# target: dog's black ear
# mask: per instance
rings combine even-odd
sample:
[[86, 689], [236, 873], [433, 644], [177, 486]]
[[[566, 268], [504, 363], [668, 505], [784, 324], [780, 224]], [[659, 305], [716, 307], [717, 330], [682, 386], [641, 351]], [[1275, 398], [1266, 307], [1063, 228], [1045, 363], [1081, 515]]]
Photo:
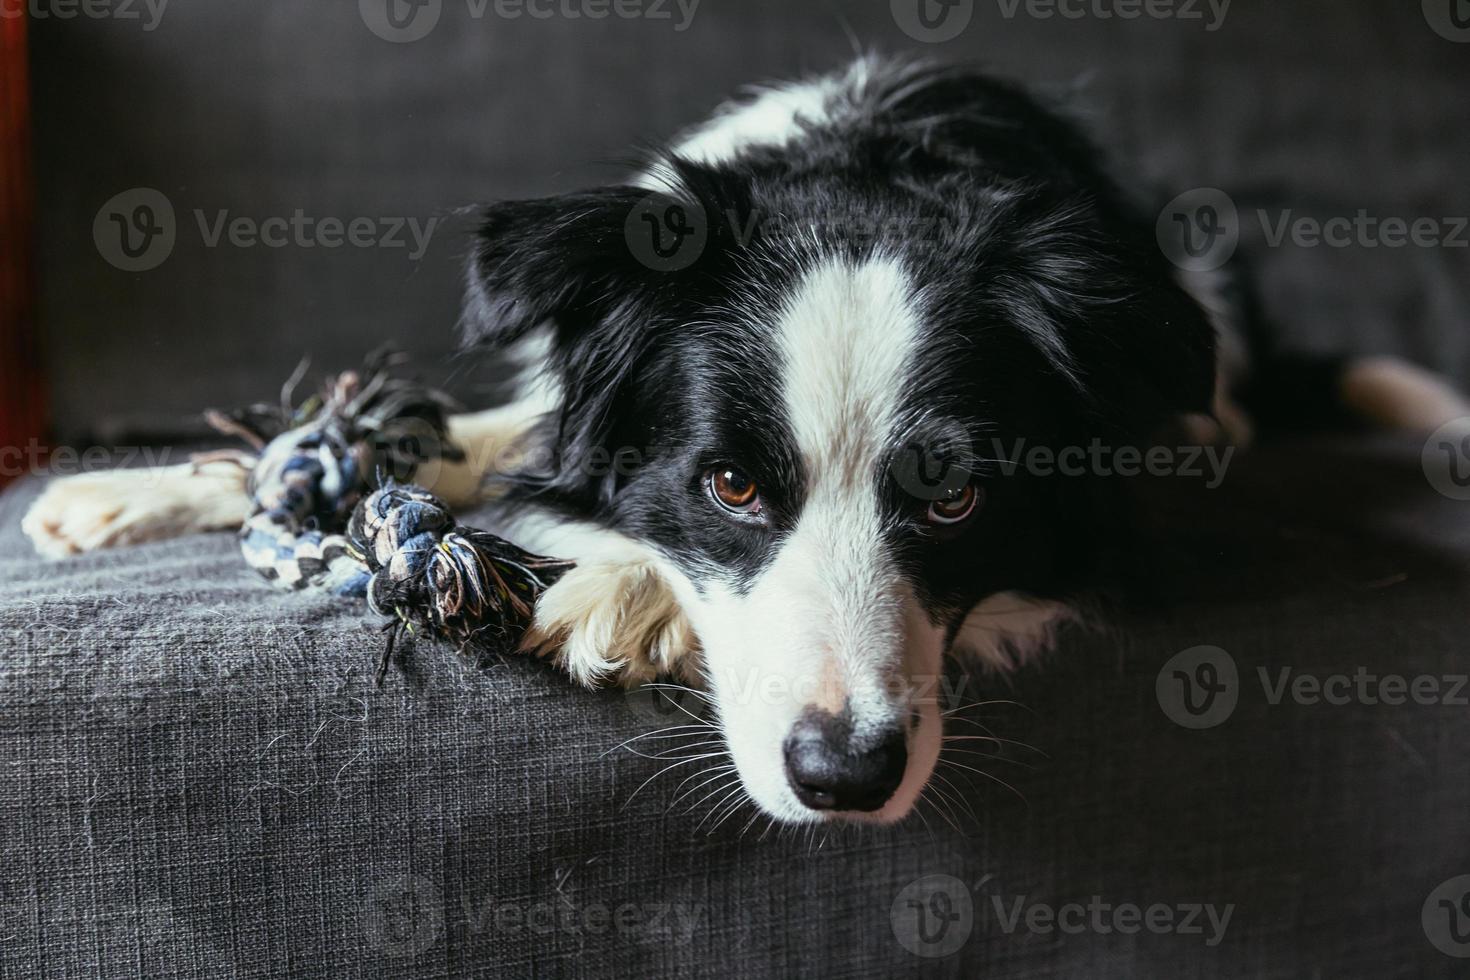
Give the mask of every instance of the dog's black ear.
[[1136, 257], [1143, 289], [1133, 302], [1125, 302], [1113, 324], [1121, 370], [1117, 376], [1126, 380], [1123, 389], [1112, 394], [1116, 404], [1136, 415], [1135, 423], [1147, 428], [1178, 414], [1212, 414], [1215, 395], [1218, 339], [1212, 321], [1200, 303], [1184, 289], [1175, 271], [1161, 255], [1144, 252]]
[[615, 188], [533, 200], [498, 203], [485, 209], [466, 268], [466, 295], [462, 321], [465, 343], [500, 350], [542, 324], [561, 331], [587, 329], [606, 313], [606, 305], [641, 290], [643, 278], [625, 237], [625, 219], [637, 205], [639, 197], [633, 190]]
[[1118, 435], [1147, 436], [1159, 425], [1179, 415], [1211, 412], [1214, 399], [1217, 339], [1207, 311], [1182, 287], [1176, 272], [1143, 224], [1074, 207], [1017, 224], [1024, 232], [1009, 252], [1008, 273], [990, 287], [1005, 296], [1034, 342], [1085, 397], [1091, 417]]
[[[696, 190], [690, 174], [680, 174], [678, 196], [630, 187], [611, 187], [544, 199], [496, 204], [486, 209], [467, 264], [467, 289], [462, 321], [466, 343], [495, 350], [509, 346], [536, 330], [546, 341], [544, 367], [554, 375], [561, 393], [558, 446], [569, 458], [563, 467], [575, 467], [575, 455], [620, 447], [641, 435], [613, 431], [618, 421], [637, 415], [629, 400], [651, 385], [634, 383], [641, 374], [657, 374], [650, 353], [661, 330], [676, 323], [685, 282], [707, 276], [723, 245], [711, 216], [718, 205]], [[608, 487], [577, 486], [570, 471], [550, 477], [564, 492], [607, 494]]]

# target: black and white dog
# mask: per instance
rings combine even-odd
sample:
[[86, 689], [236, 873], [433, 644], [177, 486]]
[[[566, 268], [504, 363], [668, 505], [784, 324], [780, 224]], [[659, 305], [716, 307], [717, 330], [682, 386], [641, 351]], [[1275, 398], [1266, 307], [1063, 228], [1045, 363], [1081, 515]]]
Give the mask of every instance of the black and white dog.
[[[504, 533], [525, 547], [580, 562], [540, 603], [536, 632], [578, 681], [635, 683], [662, 673], [705, 684], [745, 793], [779, 821], [897, 821], [913, 810], [940, 756], [943, 722], [935, 681], [953, 652], [1008, 670], [1042, 647], [1097, 576], [1118, 483], [1093, 473], [1063, 480], [1003, 466], [990, 447], [1021, 442], [1052, 447], [1147, 446], [1164, 425], [1185, 416], [1218, 420], [1237, 437], [1244, 426], [1221, 374], [1231, 309], [1218, 287], [1182, 274], [1160, 250], [1153, 216], [1123, 192], [1081, 130], [1015, 88], [969, 71], [867, 58], [834, 75], [752, 91], [682, 137], [626, 185], [489, 207], [469, 264], [465, 327], [473, 344], [516, 351], [528, 368], [522, 396], [513, 405], [452, 420], [470, 462], [441, 471], [434, 488], [460, 503], [475, 499], [487, 474], [509, 484]], [[238, 522], [244, 507], [238, 474], [209, 466], [146, 474], [104, 474], [54, 483], [25, 523], [43, 551], [62, 553]], [[1361, 361], [1336, 371], [1333, 384], [1381, 422], [1423, 429], [1468, 411], [1444, 385], [1403, 365]]]

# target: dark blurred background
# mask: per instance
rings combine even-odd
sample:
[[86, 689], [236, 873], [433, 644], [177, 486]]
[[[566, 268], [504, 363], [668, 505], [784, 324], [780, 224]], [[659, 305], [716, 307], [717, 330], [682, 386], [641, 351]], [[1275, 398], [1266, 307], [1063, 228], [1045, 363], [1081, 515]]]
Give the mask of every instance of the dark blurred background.
[[[557, 192], [617, 178], [631, 150], [697, 120], [737, 85], [832, 68], [860, 46], [977, 62], [1056, 92], [1073, 90], [1097, 130], [1141, 177], [1175, 191], [1221, 186], [1239, 203], [1246, 241], [1262, 238], [1254, 207], [1309, 217], [1433, 218], [1451, 239], [1455, 216], [1470, 215], [1469, 30], [1463, 0], [1238, 0], [1227, 7], [1188, 0], [1196, 19], [1041, 16], [1052, 6], [984, 0], [953, 9], [970, 20], [954, 39], [931, 44], [902, 30], [904, 0], [702, 0], [692, 9], [667, 0], [658, 16], [567, 17], [561, 0], [540, 0], [553, 17], [535, 17], [515, 0], [430, 0], [419, 8], [397, 0], [198, 0], [131, 7], [132, 17], [54, 16], [58, 5], [32, 1], [31, 43], [38, 215], [39, 319], [55, 437], [67, 440], [185, 432], [201, 408], [268, 398], [305, 353], [322, 372], [353, 363], [375, 345], [390, 341], [415, 353], [424, 373], [473, 401], [493, 397], [494, 367], [452, 355], [466, 221], [454, 213], [471, 202]], [[1256, 245], [1270, 306], [1298, 348], [1396, 352], [1470, 380], [1470, 232], [1460, 232], [1460, 245], [1313, 247]], [[375, 241], [401, 220], [440, 220], [421, 255], [407, 224], [398, 245], [324, 247], [302, 240], [275, 247], [207, 242], [221, 219], [291, 219], [299, 211], [312, 221], [368, 219]], [[108, 202], [140, 234], [174, 211], [172, 250], [121, 256]], [[384, 13], [391, 1], [405, 27], [398, 40]]]

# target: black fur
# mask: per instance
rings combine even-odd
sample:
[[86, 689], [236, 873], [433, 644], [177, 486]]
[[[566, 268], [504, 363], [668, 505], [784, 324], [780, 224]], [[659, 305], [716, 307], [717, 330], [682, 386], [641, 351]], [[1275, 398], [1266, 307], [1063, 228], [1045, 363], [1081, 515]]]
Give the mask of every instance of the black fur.
[[[955, 623], [979, 597], [1008, 588], [1059, 596], [1084, 585], [1103, 529], [1116, 524], [1115, 481], [1007, 475], [987, 451], [993, 438], [1053, 446], [1142, 444], [1172, 415], [1210, 410], [1215, 374], [1213, 332], [1196, 304], [1177, 286], [1146, 219], [1111, 178], [1101, 155], [1080, 129], [1014, 87], [971, 72], [900, 63], [883, 66], [830, 124], [814, 126], [799, 140], [712, 167], [665, 156], [660, 165], [676, 201], [707, 228], [706, 247], [682, 269], [652, 269], [630, 249], [629, 220], [649, 192], [629, 185], [490, 207], [469, 265], [467, 340], [497, 349], [544, 325], [552, 331], [551, 362], [567, 397], [553, 424], [558, 463], [520, 484], [519, 492], [658, 544], [693, 573], [711, 564], [753, 576], [800, 516], [806, 479], [783, 414], [778, 365], [765, 331], [804, 272], [831, 255], [895, 254], [919, 289], [927, 339], [906, 409], [921, 424], [906, 440], [975, 471], [989, 497], [981, 517], [955, 534], [919, 527], [912, 497], [880, 473], [895, 544], [936, 615]], [[754, 475], [767, 498], [769, 522], [749, 527], [718, 513], [702, 486], [707, 468], [732, 460]], [[971, 449], [957, 457], [938, 435], [956, 425]], [[621, 448], [637, 453], [637, 466], [592, 466]]]

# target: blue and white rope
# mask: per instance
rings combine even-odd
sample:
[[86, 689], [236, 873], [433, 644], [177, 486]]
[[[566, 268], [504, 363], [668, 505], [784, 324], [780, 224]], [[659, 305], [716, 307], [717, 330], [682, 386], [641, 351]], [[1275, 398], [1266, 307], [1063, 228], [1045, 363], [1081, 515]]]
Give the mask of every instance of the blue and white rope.
[[365, 371], [344, 373], [333, 380], [322, 397], [293, 410], [289, 405], [289, 383], [280, 409], [256, 408], [226, 416], [215, 412], [210, 419], [218, 428], [249, 440], [257, 451], [246, 487], [255, 506], [240, 533], [241, 549], [247, 563], [267, 579], [286, 588], [365, 598], [371, 610], [388, 618], [389, 639], [377, 673], [381, 683], [398, 631], [418, 628], [466, 647], [509, 653], [519, 649], [539, 595], [573, 564], [528, 553], [491, 533], [457, 524], [445, 503], [421, 487], [403, 483], [425, 462], [463, 458], [447, 439], [448, 398], [391, 374], [386, 357], [371, 358]]

